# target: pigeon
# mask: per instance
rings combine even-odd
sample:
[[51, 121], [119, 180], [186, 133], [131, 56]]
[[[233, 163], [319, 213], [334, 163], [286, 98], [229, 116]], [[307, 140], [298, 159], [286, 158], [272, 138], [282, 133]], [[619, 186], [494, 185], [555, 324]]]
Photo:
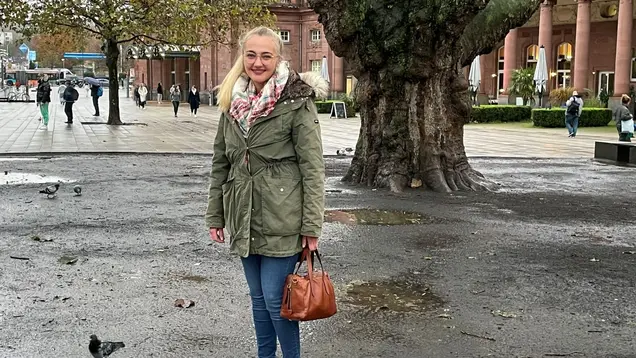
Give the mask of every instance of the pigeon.
[[350, 153], [354, 151], [353, 148], [347, 147], [348, 148], [338, 149], [336, 152], [337, 155], [340, 156], [346, 156], [348, 152], [349, 153]]
[[44, 189], [39, 191], [39, 193], [46, 194], [48, 199], [54, 197], [56, 192], [58, 191], [60, 185], [59, 183], [47, 187]]
[[81, 196], [82, 192], [82, 190], [81, 186], [77, 185], [75, 185], [73, 189], [74, 193], [75, 191], [75, 196]]
[[90, 336], [89, 348], [90, 354], [95, 358], [102, 358], [107, 357], [118, 349], [126, 347], [123, 342], [109, 342], [103, 341], [105, 342], [100, 341], [95, 334]]

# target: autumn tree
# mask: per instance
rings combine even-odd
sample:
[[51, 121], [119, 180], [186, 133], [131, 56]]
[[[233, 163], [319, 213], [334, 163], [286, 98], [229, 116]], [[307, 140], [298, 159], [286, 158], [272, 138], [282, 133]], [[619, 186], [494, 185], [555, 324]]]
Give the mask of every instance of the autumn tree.
[[37, 60], [40, 67], [56, 67], [61, 64], [61, 60], [66, 52], [84, 52], [89, 40], [83, 36], [71, 36], [67, 33], [55, 33], [53, 34], [43, 34], [34, 36], [31, 42], [31, 49], [36, 50], [38, 59]]
[[[246, 15], [240, 20], [255, 23], [269, 20], [271, 16], [264, 4], [270, 4], [272, 0], [111, 0], [102, 1], [81, 0], [13, 0], [0, 2], [0, 11], [3, 23], [28, 35], [57, 33], [64, 30], [79, 36], [92, 36], [102, 41], [109, 74], [109, 86], [113, 89], [118, 88], [117, 64], [120, 55], [119, 44], [134, 43], [150, 45], [167, 44], [187, 47], [201, 45], [206, 45], [219, 39], [227, 39], [230, 26], [228, 15], [238, 5]], [[120, 116], [118, 91], [112, 90], [109, 95], [109, 111], [108, 124], [122, 124]]]
[[497, 43], [503, 40], [510, 29], [523, 25], [539, 7], [541, 0], [316, 0], [309, 0], [310, 5], [318, 13], [328, 41], [335, 54], [346, 59], [358, 81], [356, 96], [361, 107], [360, 112], [362, 123], [354, 159], [344, 180], [365, 185], [388, 187], [393, 191], [401, 191], [408, 186], [419, 186], [420, 182], [434, 191], [477, 190], [485, 189], [491, 184], [469, 165], [463, 142], [463, 126], [468, 120], [471, 109], [467, 88], [468, 84], [461, 71], [478, 55], [490, 52]]

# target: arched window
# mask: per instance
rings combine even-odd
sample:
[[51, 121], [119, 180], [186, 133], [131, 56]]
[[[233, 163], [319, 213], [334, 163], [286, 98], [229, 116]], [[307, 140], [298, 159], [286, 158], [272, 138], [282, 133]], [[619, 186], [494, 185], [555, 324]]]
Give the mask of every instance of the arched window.
[[498, 75], [497, 88], [497, 94], [502, 93], [504, 90], [504, 48], [503, 46], [498, 49], [497, 56]]
[[528, 47], [526, 53], [526, 67], [531, 68], [536, 68], [538, 60], [539, 54], [539, 46], [533, 44]]
[[571, 76], [572, 58], [572, 45], [566, 42], [559, 45], [557, 52], [557, 75], [557, 79], [556, 88], [569, 87], [571, 82], [570, 80]]

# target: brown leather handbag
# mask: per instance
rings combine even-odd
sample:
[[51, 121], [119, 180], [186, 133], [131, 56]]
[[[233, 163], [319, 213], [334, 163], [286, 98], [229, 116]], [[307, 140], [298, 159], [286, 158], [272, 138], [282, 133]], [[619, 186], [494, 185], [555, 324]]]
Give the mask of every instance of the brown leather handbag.
[[[337, 310], [334, 288], [327, 272], [324, 271], [319, 253], [305, 248], [302, 252], [300, 260], [294, 273], [287, 276], [284, 289], [280, 315], [284, 318], [292, 320], [303, 321], [307, 321], [327, 318], [335, 314]], [[307, 261], [308, 272], [304, 277], [297, 274], [304, 261]], [[314, 252], [321, 266], [321, 271], [313, 272]]]

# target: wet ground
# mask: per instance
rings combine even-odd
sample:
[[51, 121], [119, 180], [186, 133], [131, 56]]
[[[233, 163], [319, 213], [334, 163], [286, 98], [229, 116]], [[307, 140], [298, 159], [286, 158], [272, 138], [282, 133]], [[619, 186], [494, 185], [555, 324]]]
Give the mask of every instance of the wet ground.
[[[501, 185], [497, 193], [459, 193], [451, 195], [414, 191], [397, 195], [381, 190], [361, 189], [340, 184], [336, 178], [344, 172], [346, 159], [328, 159], [327, 221], [321, 243], [325, 266], [335, 283], [340, 312], [330, 319], [302, 324], [303, 353], [308, 357], [635, 357], [636, 309], [636, 240], [633, 233], [633, 209], [636, 192], [631, 189], [636, 169], [603, 165], [585, 160], [472, 160], [474, 166]], [[248, 293], [238, 259], [229, 256], [227, 246], [210, 244], [203, 221], [209, 158], [202, 156], [110, 156], [106, 155], [0, 161], [0, 174], [13, 179], [0, 182], [0, 357], [85, 357], [90, 333], [127, 344], [112, 357], [250, 357], [255, 355]], [[50, 181], [64, 181], [52, 200], [37, 192]], [[174, 307], [176, 298], [196, 301], [190, 308]], [[82, 196], [74, 196], [74, 185], [82, 186]], [[21, 177], [38, 183], [19, 184]]]

